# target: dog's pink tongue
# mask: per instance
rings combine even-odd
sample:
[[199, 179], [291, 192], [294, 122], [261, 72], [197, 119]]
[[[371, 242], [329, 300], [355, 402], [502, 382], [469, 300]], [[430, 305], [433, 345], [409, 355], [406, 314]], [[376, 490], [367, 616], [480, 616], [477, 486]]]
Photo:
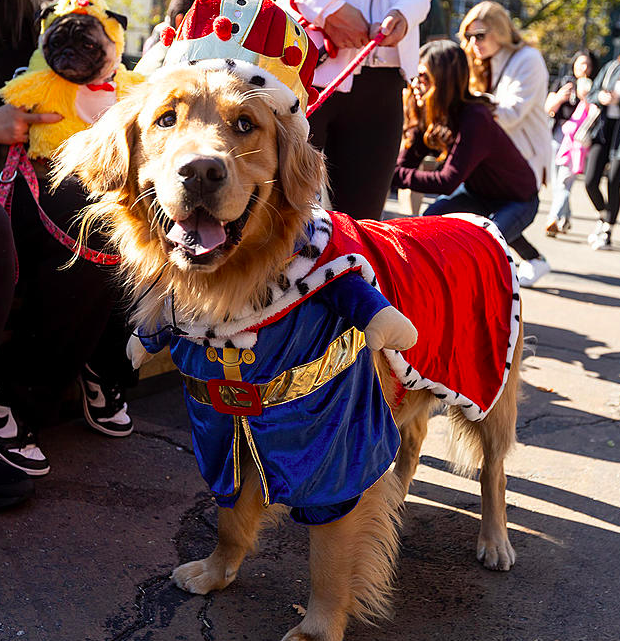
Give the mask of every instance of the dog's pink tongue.
[[175, 224], [166, 237], [172, 242], [182, 247], [189, 252], [196, 256], [204, 255], [222, 244], [226, 241], [226, 234], [223, 226], [213, 219], [193, 214], [186, 219]]

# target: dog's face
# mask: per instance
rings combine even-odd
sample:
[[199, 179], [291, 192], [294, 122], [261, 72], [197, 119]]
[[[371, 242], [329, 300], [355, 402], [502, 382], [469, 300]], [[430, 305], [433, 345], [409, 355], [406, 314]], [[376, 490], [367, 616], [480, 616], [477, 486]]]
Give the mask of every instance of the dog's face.
[[168, 269], [176, 291], [202, 291], [227, 300], [228, 307], [253, 301], [289, 256], [311, 213], [311, 206], [325, 176], [322, 158], [293, 123], [292, 115], [276, 115], [266, 98], [267, 94], [230, 73], [188, 66], [161, 71], [105, 113], [93, 127], [72, 137], [62, 150], [56, 170], [57, 182], [70, 173], [76, 173], [88, 190], [103, 199], [89, 214], [112, 229], [112, 237], [135, 280], [151, 278], [157, 266]]
[[155, 230], [163, 252], [181, 269], [214, 272], [237, 250], [242, 238], [264, 233], [260, 218], [251, 215], [259, 202], [268, 202], [278, 168], [278, 140], [276, 119], [270, 108], [259, 98], [244, 99], [243, 95], [248, 88], [241, 81], [225, 72], [209, 73], [191, 71], [178, 76], [172, 86], [164, 80], [149, 96], [136, 119], [132, 155], [135, 165], [137, 186], [140, 194], [152, 193], [156, 202]]
[[115, 44], [107, 35], [100, 21], [90, 15], [71, 13], [54, 20], [43, 36], [42, 49], [46, 62], [56, 74], [75, 84], [85, 84], [108, 80], [112, 75], [118, 64]]

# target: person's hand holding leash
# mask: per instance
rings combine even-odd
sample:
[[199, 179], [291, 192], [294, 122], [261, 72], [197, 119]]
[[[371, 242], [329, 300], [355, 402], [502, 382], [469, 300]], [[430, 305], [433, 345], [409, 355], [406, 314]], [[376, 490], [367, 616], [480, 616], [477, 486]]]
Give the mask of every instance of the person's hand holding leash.
[[338, 48], [352, 48], [359, 49], [366, 45], [369, 41], [369, 26], [363, 15], [358, 9], [347, 3], [340, 8], [325, 19], [324, 29], [326, 34]]
[[61, 115], [54, 113], [30, 113], [23, 109], [19, 109], [9, 104], [0, 106], [0, 144], [10, 145], [28, 142], [28, 134], [30, 125], [34, 123], [55, 123], [64, 119]]
[[370, 39], [373, 39], [380, 31], [386, 36], [380, 46], [395, 46], [403, 39], [407, 32], [408, 28], [407, 20], [399, 10], [391, 10], [386, 16], [382, 23], [373, 23], [370, 28]]

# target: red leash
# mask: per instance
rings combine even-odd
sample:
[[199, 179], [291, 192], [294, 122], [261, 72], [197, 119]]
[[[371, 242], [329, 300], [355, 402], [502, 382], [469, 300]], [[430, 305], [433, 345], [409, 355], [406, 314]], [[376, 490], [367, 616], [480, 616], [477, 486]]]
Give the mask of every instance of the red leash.
[[374, 39], [369, 42], [345, 68], [342, 72], [327, 85], [320, 94], [316, 101], [309, 107], [306, 113], [307, 117], [311, 116], [333, 93], [336, 89], [371, 52], [377, 46], [387, 37], [383, 33], [379, 32]]
[[0, 175], [0, 206], [4, 207], [10, 217], [14, 182], [18, 174], [21, 173], [29, 187], [38, 209], [39, 216], [47, 231], [63, 245], [72, 252], [91, 262], [103, 265], [114, 265], [120, 263], [120, 256], [97, 251], [80, 244], [61, 229], [46, 215], [39, 202], [39, 187], [35, 172], [22, 145], [12, 145], [9, 150], [5, 166]]

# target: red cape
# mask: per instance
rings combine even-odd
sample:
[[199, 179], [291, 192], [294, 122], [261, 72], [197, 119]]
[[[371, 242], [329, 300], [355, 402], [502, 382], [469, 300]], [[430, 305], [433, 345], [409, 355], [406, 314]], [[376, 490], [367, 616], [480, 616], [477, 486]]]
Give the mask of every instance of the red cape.
[[332, 212], [333, 230], [330, 241], [315, 265], [314, 271], [341, 256], [355, 254], [364, 256], [372, 266], [382, 292], [390, 302], [413, 322], [419, 333], [417, 345], [401, 354], [405, 360], [426, 379], [437, 383], [471, 400], [485, 413], [492, 406], [504, 384], [511, 358], [507, 356], [519, 322], [515, 309], [518, 293], [509, 253], [485, 228], [459, 218], [434, 216], [400, 219], [387, 222], [356, 221], [343, 214]]

